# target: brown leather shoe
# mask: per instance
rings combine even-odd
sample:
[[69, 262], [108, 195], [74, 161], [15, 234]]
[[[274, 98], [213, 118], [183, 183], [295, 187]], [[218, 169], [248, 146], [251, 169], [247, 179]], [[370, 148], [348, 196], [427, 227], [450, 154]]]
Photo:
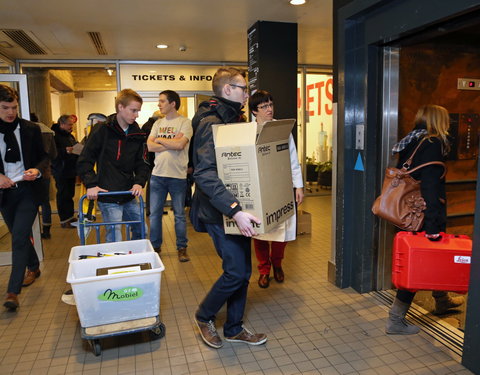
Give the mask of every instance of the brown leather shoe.
[[191, 260], [187, 254], [187, 249], [185, 248], [179, 248], [178, 251], [178, 258], [180, 262], [187, 262]]
[[267, 274], [260, 274], [260, 276], [258, 282], [259, 287], [264, 288], [268, 288], [269, 286], [269, 275]]
[[264, 344], [267, 340], [267, 335], [262, 333], [258, 334], [254, 334], [244, 327], [243, 328], [243, 329], [240, 333], [233, 337], [225, 337], [225, 340], [229, 342], [234, 342], [245, 343], [249, 345], [255, 345], [253, 346]]
[[8, 309], [12, 311], [15, 311], [19, 306], [17, 295], [13, 293], [7, 293], [6, 300], [5, 298], [4, 306]]
[[214, 322], [210, 320], [209, 322], [203, 322], [199, 321], [195, 316], [194, 321], [199, 329], [201, 337], [207, 345], [217, 349], [222, 347], [223, 343], [216, 329]]
[[284, 273], [282, 267], [274, 267], [274, 279], [279, 283], [283, 283], [284, 281]]
[[34, 271], [28, 270], [27, 270], [22, 286], [25, 287], [26, 287], [30, 285], [41, 275], [41, 271], [38, 269]]

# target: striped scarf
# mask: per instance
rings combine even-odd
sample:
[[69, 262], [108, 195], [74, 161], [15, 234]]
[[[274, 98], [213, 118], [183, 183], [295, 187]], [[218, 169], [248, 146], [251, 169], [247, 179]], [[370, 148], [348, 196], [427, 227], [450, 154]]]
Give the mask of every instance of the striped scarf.
[[406, 135], [406, 136], [393, 146], [392, 151], [392, 155], [396, 155], [395, 154], [400, 152], [405, 149], [410, 142], [415, 139], [419, 139], [423, 136], [427, 135], [428, 134], [426, 129], [415, 129]]

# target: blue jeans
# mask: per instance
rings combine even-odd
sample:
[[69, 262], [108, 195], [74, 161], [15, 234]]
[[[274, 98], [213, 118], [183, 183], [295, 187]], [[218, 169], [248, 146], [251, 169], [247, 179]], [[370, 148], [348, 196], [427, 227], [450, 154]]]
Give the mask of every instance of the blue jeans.
[[39, 185], [41, 186], [41, 201], [40, 206], [41, 204], [42, 218], [42, 226], [51, 226], [52, 222], [51, 217], [51, 209], [49, 192], [50, 188], [50, 178], [42, 178]]
[[187, 187], [187, 183], [186, 179], [181, 179], [156, 176], [152, 175], [150, 181], [150, 238], [153, 248], [160, 247], [162, 243], [162, 222], [164, 206], [168, 193], [170, 194], [174, 213], [175, 222], [176, 244], [177, 249], [187, 247], [187, 231], [185, 209], [185, 199]]
[[[102, 202], [98, 201], [98, 206], [102, 214], [103, 221], [106, 222], [135, 221], [140, 220], [140, 208], [137, 199], [132, 200], [123, 204]], [[110, 226], [106, 226], [106, 242], [111, 242], [122, 241], [122, 225], [115, 225], [114, 229]], [[140, 224], [135, 224], [131, 226], [132, 233], [131, 240], [141, 239], [141, 229]]]
[[215, 283], [200, 305], [196, 313], [196, 318], [202, 322], [214, 321], [216, 315], [223, 305], [227, 302], [227, 317], [224, 327], [224, 337], [232, 337], [238, 334], [242, 331], [243, 319], [247, 296], [248, 285], [252, 270], [251, 257], [251, 239], [240, 235], [228, 235], [224, 233], [223, 225], [217, 224], [204, 224], [213, 241], [218, 254], [222, 259], [222, 263], [223, 273]]

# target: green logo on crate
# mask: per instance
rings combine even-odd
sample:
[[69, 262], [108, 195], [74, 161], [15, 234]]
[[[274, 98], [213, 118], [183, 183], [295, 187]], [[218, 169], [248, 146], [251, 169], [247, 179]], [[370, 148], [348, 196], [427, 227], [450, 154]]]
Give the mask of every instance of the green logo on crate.
[[143, 296], [143, 290], [137, 287], [125, 287], [127, 288], [116, 289], [118, 290], [107, 289], [104, 293], [99, 295], [98, 299], [102, 301], [128, 301], [135, 300]]

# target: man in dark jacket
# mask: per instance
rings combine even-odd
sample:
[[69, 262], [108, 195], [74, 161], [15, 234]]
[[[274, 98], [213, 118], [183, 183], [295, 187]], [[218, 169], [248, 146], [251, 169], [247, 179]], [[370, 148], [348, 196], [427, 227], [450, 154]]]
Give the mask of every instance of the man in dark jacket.
[[18, 297], [22, 287], [32, 284], [40, 275], [39, 260], [30, 238], [32, 225], [36, 217], [40, 198], [37, 193], [39, 180], [48, 163], [48, 158], [43, 146], [40, 128], [31, 122], [18, 117], [18, 93], [10, 87], [0, 84], [0, 212], [11, 234], [12, 240], [12, 267], [4, 306], [13, 311], [19, 306]]
[[58, 212], [62, 228], [73, 228], [70, 224], [76, 220], [74, 216], [74, 204], [76, 172], [76, 163], [79, 156], [72, 152], [74, 144], [78, 143], [72, 134], [74, 123], [74, 118], [70, 115], [65, 114], [60, 116], [57, 123], [52, 126], [52, 129], [55, 133], [55, 140], [57, 152], [57, 156], [52, 163], [52, 171], [55, 179], [57, 192], [56, 199]]
[[[44, 174], [43, 175], [40, 183], [41, 187], [41, 194], [40, 192], [41, 199], [40, 203], [42, 214], [42, 230], [41, 237], [45, 239], [51, 239], [50, 229], [52, 221], [51, 218], [50, 191], [51, 170], [49, 162]], [[47, 154], [50, 162], [54, 160], [57, 156], [57, 151], [54, 137], [55, 133], [51, 128], [40, 122], [36, 114], [34, 113], [30, 113], [30, 120], [39, 126], [41, 131], [42, 139], [45, 151]]]
[[[225, 341], [246, 343], [252, 345], [260, 345], [267, 341], [266, 334], [254, 334], [243, 327], [243, 318], [246, 302], [248, 285], [251, 274], [251, 237], [256, 234], [251, 222], [260, 224], [260, 220], [248, 213], [243, 212], [238, 200], [227, 189], [218, 176], [213, 137], [212, 125], [238, 122], [243, 120], [242, 108], [248, 98], [247, 86], [243, 73], [234, 68], [220, 68], [216, 73], [212, 82], [215, 95], [207, 102], [202, 103], [192, 121], [194, 131], [193, 152], [194, 179], [196, 186], [191, 209], [191, 218], [196, 230], [203, 230], [208, 232], [222, 261], [223, 273], [200, 304], [194, 319], [206, 344], [219, 349], [223, 344], [215, 326], [215, 317], [222, 306], [227, 302], [227, 317], [224, 327]], [[223, 214], [234, 219], [242, 235], [225, 235], [223, 224]]]
[[[116, 113], [108, 117], [106, 122], [97, 124], [91, 132], [82, 151], [77, 164], [77, 171], [86, 187], [88, 199], [93, 200], [98, 198], [98, 204], [104, 222], [112, 222], [140, 220], [140, 211], [135, 197], [140, 195], [149, 175], [149, 167], [146, 160], [146, 153], [145, 134], [135, 121], [138, 117], [143, 101], [141, 97], [134, 90], [126, 89], [120, 92], [115, 100]], [[107, 227], [107, 242], [122, 241], [121, 226], [116, 226], [115, 231]], [[98, 197], [98, 193], [109, 191], [130, 191], [132, 194]], [[139, 224], [132, 227], [133, 234], [132, 238], [137, 240], [141, 237]], [[97, 171], [93, 170], [96, 163]]]

